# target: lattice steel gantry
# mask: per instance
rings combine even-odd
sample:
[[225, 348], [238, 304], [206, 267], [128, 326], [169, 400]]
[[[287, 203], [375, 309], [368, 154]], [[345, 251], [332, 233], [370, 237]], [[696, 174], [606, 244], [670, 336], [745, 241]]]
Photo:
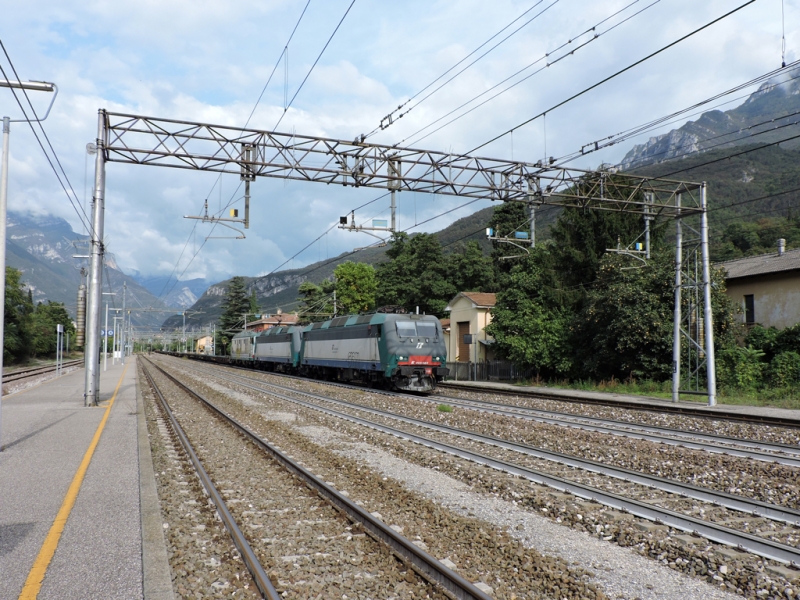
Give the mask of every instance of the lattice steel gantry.
[[[500, 201], [524, 202], [532, 207], [550, 205], [641, 214], [654, 218], [680, 219], [700, 215], [704, 310], [704, 339], [701, 343], [707, 371], [709, 405], [716, 404], [712, 326], [710, 303], [710, 277], [706, 191], [706, 185], [602, 171], [592, 171], [518, 161], [512, 161], [369, 143], [360, 138], [350, 141], [108, 112], [99, 110], [93, 223], [99, 238], [92, 243], [92, 273], [100, 273], [105, 185], [105, 163], [114, 162], [236, 174], [247, 173], [250, 178], [269, 177], [356, 187], [387, 189], [394, 192], [410, 191]], [[99, 285], [89, 293], [88, 319], [96, 324], [87, 326], [87, 371], [95, 365], [99, 344], [89, 336], [99, 332]], [[680, 330], [682, 278], [676, 282], [676, 332]], [[96, 400], [99, 378], [87, 376], [87, 397]], [[680, 335], [675, 336], [678, 349], [673, 379], [680, 382]]]

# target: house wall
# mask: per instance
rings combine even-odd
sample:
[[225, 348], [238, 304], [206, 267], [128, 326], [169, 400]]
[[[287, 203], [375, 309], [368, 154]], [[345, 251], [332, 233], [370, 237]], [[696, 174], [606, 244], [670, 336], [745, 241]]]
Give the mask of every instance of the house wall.
[[[491, 316], [488, 309], [475, 307], [470, 299], [462, 297], [452, 305], [450, 313], [451, 330], [447, 348], [447, 361], [469, 362], [475, 360], [475, 346], [469, 346], [469, 357], [459, 356], [459, 337], [458, 322], [470, 322], [470, 333], [475, 334], [477, 331], [479, 340], [486, 340], [487, 336], [484, 329], [491, 321]], [[493, 354], [490, 348], [488, 351], [485, 345], [478, 343], [478, 351], [477, 358], [479, 362], [493, 359]]]
[[[744, 296], [752, 294], [754, 298], [754, 312], [755, 322], [765, 327], [773, 326], [780, 329], [792, 326], [800, 322], [800, 274], [795, 270], [786, 272], [733, 279], [726, 282], [727, 288], [726, 292], [733, 302], [744, 309]], [[741, 318], [744, 323], [745, 316], [743, 311]]]

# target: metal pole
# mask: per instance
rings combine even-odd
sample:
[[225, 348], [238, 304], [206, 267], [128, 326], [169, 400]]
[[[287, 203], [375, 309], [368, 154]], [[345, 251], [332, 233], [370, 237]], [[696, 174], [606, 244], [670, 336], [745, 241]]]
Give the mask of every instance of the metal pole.
[[125, 325], [126, 305], [126, 300], [127, 284], [125, 281], [123, 285], [122, 318], [122, 323], [120, 339], [121, 357], [121, 364], [125, 364], [126, 329]]
[[531, 201], [530, 205], [530, 224], [531, 246], [532, 248], [535, 247], [535, 210], [536, 210], [535, 206]]
[[396, 194], [395, 189], [391, 189], [391, 229], [392, 233], [396, 233], [397, 229], [396, 228]]
[[[183, 350], [185, 353], [185, 341], [186, 337], [185, 330], [185, 311], [182, 313], [183, 317], [182, 338], [182, 344]], [[245, 328], [246, 330], [246, 326], [245, 324]]]
[[701, 215], [701, 247], [702, 269], [704, 301], [704, 316], [706, 363], [707, 373], [708, 406], [716, 406], [716, 388], [715, 355], [713, 332], [713, 315], [711, 299], [711, 280], [709, 250], [707, 206], [707, 187], [704, 181], [701, 188], [701, 205], [703, 211]]
[[244, 217], [244, 228], [249, 230], [249, 222], [250, 200], [250, 180], [245, 180], [245, 193], [244, 200], [245, 198]]
[[105, 314], [105, 324], [104, 347], [104, 366], [103, 370], [106, 371], [107, 369], [108, 342], [108, 303], [106, 303]]
[[[682, 224], [679, 216], [676, 220], [676, 267], [674, 297], [673, 353], [672, 402], [679, 402], [679, 397], [681, 370], [680, 358], [681, 352], [681, 302], [682, 280]], [[679, 193], [676, 198], [677, 206], [680, 208], [681, 196]]]
[[99, 400], [99, 340], [100, 306], [102, 283], [102, 271], [104, 251], [103, 238], [104, 219], [106, 114], [100, 109], [98, 116], [97, 150], [95, 166], [95, 182], [93, 198], [93, 208], [91, 238], [91, 259], [87, 300], [87, 335], [85, 361], [85, 406], [96, 406]]
[[[3, 126], [2, 164], [0, 178], [0, 243], [0, 275], [0, 344], [4, 344], [5, 292], [5, 282], [6, 272], [5, 265], [6, 243], [7, 188], [8, 182], [8, 166], [10, 121], [10, 117], [3, 117]], [[0, 416], [2, 413], [2, 384], [0, 380]], [[0, 373], [2, 373], [3, 365], [3, 352], [0, 350]], [[0, 419], [0, 451], [2, 451], [2, 423]]]

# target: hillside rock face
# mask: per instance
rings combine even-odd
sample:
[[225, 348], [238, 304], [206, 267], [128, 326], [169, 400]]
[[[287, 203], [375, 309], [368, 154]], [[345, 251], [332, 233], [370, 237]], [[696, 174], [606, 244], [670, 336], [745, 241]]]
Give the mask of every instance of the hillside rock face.
[[[78, 287], [83, 280], [80, 268], [88, 263], [73, 258], [73, 254], [88, 255], [88, 236], [73, 231], [68, 222], [59, 217], [9, 211], [7, 220], [6, 264], [20, 270], [25, 288], [31, 291], [35, 303], [49, 301], [62, 302], [71, 316], [75, 317]], [[154, 327], [163, 320], [163, 314], [134, 310], [143, 307], [163, 309], [165, 305], [133, 279], [122, 272], [117, 265], [111, 253], [105, 255], [104, 292], [110, 287], [117, 294], [112, 301], [112, 306], [121, 307], [123, 284], [127, 285], [127, 306], [133, 309], [131, 314], [134, 325]]]
[[695, 152], [750, 143], [769, 143], [800, 133], [800, 115], [794, 114], [800, 111], [800, 69], [789, 75], [785, 81], [770, 81], [763, 84], [740, 105], [727, 111], [713, 110], [704, 113], [695, 121], [689, 121], [680, 127], [665, 134], [652, 137], [645, 143], [635, 145], [624, 157], [619, 166], [624, 171], [678, 158], [682, 158]]

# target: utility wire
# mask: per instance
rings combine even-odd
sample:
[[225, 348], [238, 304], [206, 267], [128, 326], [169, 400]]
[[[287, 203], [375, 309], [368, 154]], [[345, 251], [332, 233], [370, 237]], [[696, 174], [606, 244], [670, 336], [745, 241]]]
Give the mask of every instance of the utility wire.
[[[271, 73], [252, 109], [241, 131], [242, 132], [247, 128], [269, 85], [283, 57], [288, 50], [288, 47], [293, 38], [306, 12], [311, 0], [308, 0], [301, 13], [275, 64]], [[197, 228], [198, 223], [195, 222], [177, 262], [160, 293], [158, 297], [160, 299], [171, 293], [180, 280], [180, 275], [167, 292], [166, 289], [179, 266], [180, 262], [191, 239]], [[240, 182], [233, 195], [224, 208], [219, 211], [216, 216], [220, 215], [229, 207], [241, 186]], [[192, 257], [181, 275], [186, 271], [207, 241], [206, 239]], [[220, 181], [222, 173], [220, 173], [206, 196], [210, 196], [214, 188]], [[213, 233], [218, 223], [214, 223], [209, 234]]]
[[[46, 158], [59, 183], [87, 233], [93, 232], [93, 228], [91, 222], [87, 223], [83, 218], [87, 218], [81, 205], [80, 210], [73, 199], [78, 198], [74, 191], [53, 147], [48, 138], [41, 122], [39, 124], [43, 134], [52, 152], [53, 156], [60, 168], [66, 182], [66, 186], [62, 179], [41, 139], [38, 134], [33, 123], [35, 121], [30, 119], [14, 88], [10, 88], [14, 97]], [[20, 79], [12, 62], [1, 40], [0, 43], [4, 53], [15, 76], [19, 82]], [[38, 120], [38, 116], [24, 88], [22, 92], [29, 104], [36, 120]], [[10, 80], [5, 70], [0, 64], [0, 72], [5, 80]], [[72, 196], [67, 189], [67, 185], [72, 192]]]
[[[474, 106], [432, 131], [421, 137], [414, 139], [412, 143], [416, 144], [444, 128], [457, 121], [536, 75], [585, 47], [591, 43], [657, 4], [661, 0], [656, 0], [608, 29], [597, 34], [596, 29], [606, 22], [623, 12], [640, 0], [634, 1], [582, 32], [572, 37], [541, 57], [525, 66], [496, 84], [455, 108], [403, 139], [398, 145], [414, 138], [426, 130], [506, 83], [543, 61], [547, 61], [546, 65], [527, 75], [478, 104]], [[594, 36], [566, 53], [549, 62], [550, 57], [579, 39], [594, 31]]]
[[[622, 142], [658, 127], [692, 115], [686, 115], [690, 112], [726, 96], [770, 80], [773, 77], [800, 65], [800, 59], [790, 64], [785, 68], [776, 69], [720, 93], [714, 95], [683, 109], [658, 118], [606, 137], [600, 140], [583, 145], [581, 150], [563, 156], [557, 159], [559, 165], [578, 157]], [[776, 85], [783, 85], [797, 79], [800, 75], [798, 74]], [[748, 94], [734, 99], [722, 104], [728, 103], [753, 94]]]
[[672, 42], [652, 53], [640, 59], [607, 77], [590, 86], [523, 122], [485, 142], [465, 153], [465, 155], [469, 155], [495, 141], [547, 114], [598, 87], [682, 42], [755, 2], [757, 0], [748, 0], [747, 2]]
[[[540, 0], [520, 15], [443, 73], [383, 118], [381, 124], [364, 137], [368, 138], [386, 128], [394, 122], [392, 115], [400, 111], [407, 105], [464, 62], [528, 13], [541, 4], [545, 0]], [[414, 109], [487, 55], [555, 5], [560, 0], [554, 0], [553, 2], [474, 60], [425, 96], [404, 112], [399, 114], [397, 118], [401, 118]], [[388, 119], [388, 125], [382, 125]]]
[[350, 4], [334, 30], [331, 34], [321, 51], [293, 96], [281, 115], [273, 129], [276, 130], [289, 108], [291, 106], [303, 87], [320, 59], [335, 35], [354, 4], [356, 0], [352, 0]]

